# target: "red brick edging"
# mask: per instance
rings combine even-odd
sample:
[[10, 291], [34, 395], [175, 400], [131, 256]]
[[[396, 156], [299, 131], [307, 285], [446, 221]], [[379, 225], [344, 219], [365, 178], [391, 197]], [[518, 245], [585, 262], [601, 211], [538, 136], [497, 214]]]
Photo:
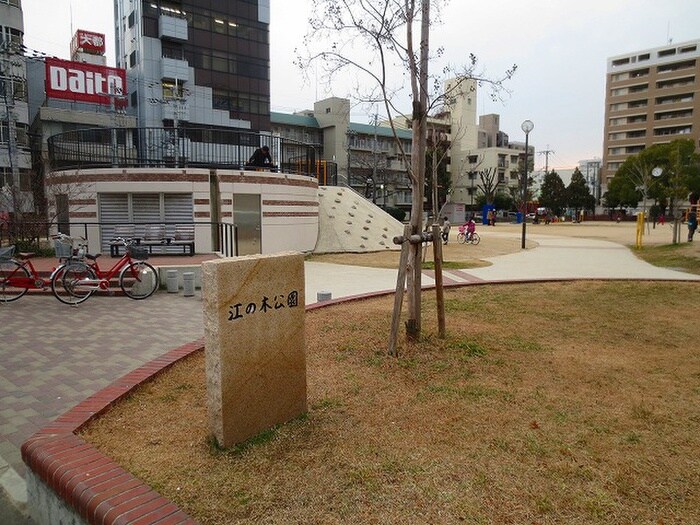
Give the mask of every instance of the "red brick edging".
[[197, 523], [169, 500], [165, 498], [91, 446], [76, 434], [85, 424], [102, 413], [131, 392], [133, 388], [147, 381], [179, 360], [204, 347], [203, 338], [172, 350], [129, 373], [102, 390], [86, 399], [29, 438], [21, 446], [22, 458], [28, 468], [88, 523], [107, 525], [168, 525]]

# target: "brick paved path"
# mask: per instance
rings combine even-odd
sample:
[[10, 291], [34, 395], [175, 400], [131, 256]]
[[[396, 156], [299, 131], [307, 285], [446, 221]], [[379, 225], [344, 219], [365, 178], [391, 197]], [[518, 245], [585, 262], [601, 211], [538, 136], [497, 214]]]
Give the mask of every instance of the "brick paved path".
[[25, 470], [20, 454], [21, 443], [50, 421], [90, 395], [103, 388], [133, 369], [175, 347], [203, 337], [201, 298], [198, 290], [194, 298], [161, 292], [144, 301], [136, 301], [123, 297], [93, 297], [78, 307], [71, 307], [60, 303], [51, 295], [26, 296], [14, 302], [0, 305], [0, 464], [4, 460], [22, 476]]

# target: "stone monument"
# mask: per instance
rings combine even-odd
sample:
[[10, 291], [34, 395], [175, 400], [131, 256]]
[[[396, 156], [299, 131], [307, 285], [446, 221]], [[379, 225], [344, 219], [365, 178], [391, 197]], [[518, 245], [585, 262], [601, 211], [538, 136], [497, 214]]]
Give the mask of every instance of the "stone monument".
[[203, 262], [202, 267], [202, 290], [205, 333], [205, 353], [209, 423], [210, 430], [222, 447], [228, 447], [246, 440], [265, 430], [290, 420], [306, 412], [306, 393], [304, 263], [303, 255], [295, 251], [271, 255], [256, 255]]

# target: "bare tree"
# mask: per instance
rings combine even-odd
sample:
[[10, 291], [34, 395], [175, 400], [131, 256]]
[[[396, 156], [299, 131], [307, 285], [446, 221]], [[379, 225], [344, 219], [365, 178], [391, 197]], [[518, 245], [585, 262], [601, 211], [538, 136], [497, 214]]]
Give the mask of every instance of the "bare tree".
[[[430, 89], [438, 84], [436, 79], [431, 87], [429, 75], [430, 47], [431, 0], [313, 0], [313, 14], [309, 21], [310, 29], [305, 38], [306, 50], [304, 56], [298, 56], [297, 63], [303, 71], [309, 71], [313, 63], [321, 61], [324, 66], [323, 78], [330, 83], [340, 72], [351, 71], [357, 83], [356, 97], [367, 103], [382, 103], [412, 186], [412, 202], [410, 222], [410, 237], [419, 237], [422, 229], [427, 128], [427, 116], [431, 107], [438, 107], [443, 99], [436, 97], [431, 100]], [[408, 318], [406, 329], [409, 340], [416, 340], [421, 334], [421, 243], [412, 242], [404, 265], [408, 294]], [[412, 143], [410, 156], [398, 138], [393, 116], [401, 114], [394, 105], [406, 79], [410, 87]], [[475, 77], [476, 59], [472, 56], [471, 64], [453, 75], [465, 80]], [[497, 87], [514, 73], [514, 68], [506, 72], [505, 79], [490, 82]], [[442, 1], [432, 0], [435, 5], [434, 13], [437, 17]], [[404, 71], [404, 77], [392, 74], [397, 67]]]
[[501, 182], [499, 178], [497, 169], [493, 167], [488, 167], [478, 172], [480, 182], [476, 187], [484, 194], [487, 206], [493, 204]]

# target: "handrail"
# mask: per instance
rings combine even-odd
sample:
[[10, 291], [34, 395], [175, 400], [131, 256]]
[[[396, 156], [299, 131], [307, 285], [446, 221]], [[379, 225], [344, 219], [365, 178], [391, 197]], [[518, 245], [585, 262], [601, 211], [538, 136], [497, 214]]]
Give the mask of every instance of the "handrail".
[[227, 129], [191, 127], [169, 128], [95, 128], [74, 130], [54, 135], [48, 138], [49, 164], [53, 170], [96, 168], [201, 167], [209, 169], [247, 169], [247, 163], [255, 150], [264, 145], [269, 146], [273, 162], [281, 172], [334, 180], [337, 175], [337, 165], [333, 162], [322, 160], [317, 146], [269, 134]]

